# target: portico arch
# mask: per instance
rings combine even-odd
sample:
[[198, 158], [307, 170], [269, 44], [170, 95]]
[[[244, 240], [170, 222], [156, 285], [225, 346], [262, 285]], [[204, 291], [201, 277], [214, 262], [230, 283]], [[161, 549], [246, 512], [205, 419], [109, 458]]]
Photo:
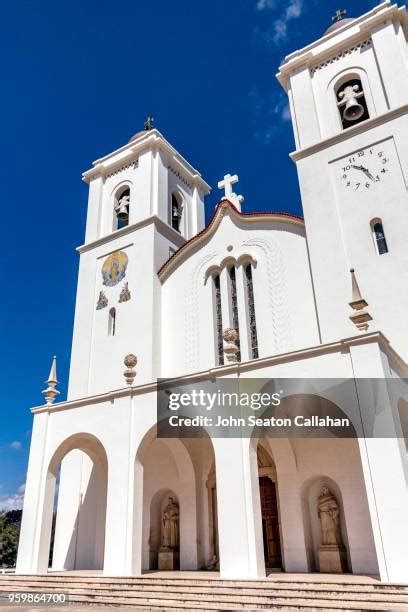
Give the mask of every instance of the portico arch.
[[[89, 569], [87, 570], [102, 569], [104, 560], [104, 546], [108, 468], [107, 454], [104, 447], [98, 438], [88, 433], [77, 433], [64, 440], [54, 452], [49, 462], [45, 478], [41, 520], [38, 564], [41, 571], [46, 571], [49, 564], [51, 533], [54, 508], [57, 477], [60, 476], [58, 501], [56, 507], [56, 517], [52, 564], [53, 570]], [[69, 469], [75, 466], [75, 470]]]
[[139, 446], [135, 461], [134, 500], [134, 528], [133, 565], [141, 571], [157, 569], [158, 555], [161, 544], [160, 515], [163, 511], [163, 505], [169, 497], [175, 497], [179, 506], [179, 525], [180, 537], [179, 554], [181, 570], [193, 570], [200, 569], [208, 563], [209, 543], [208, 515], [209, 511], [205, 482], [209, 462], [215, 458], [210, 438], [203, 432], [203, 438], [187, 440], [158, 438], [155, 425], [145, 435]]

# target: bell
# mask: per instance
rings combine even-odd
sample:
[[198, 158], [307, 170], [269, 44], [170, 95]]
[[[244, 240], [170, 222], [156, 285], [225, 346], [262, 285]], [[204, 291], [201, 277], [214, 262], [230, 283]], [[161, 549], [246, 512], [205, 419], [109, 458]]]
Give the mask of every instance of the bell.
[[121, 199], [117, 204], [115, 207], [115, 211], [117, 218], [121, 220], [125, 220], [128, 219], [129, 212], [128, 209], [128, 203], [126, 199], [127, 198], [121, 198]]
[[354, 96], [349, 98], [346, 102], [345, 109], [343, 113], [343, 118], [348, 121], [355, 121], [361, 118], [364, 113], [364, 109], [362, 105], [358, 103], [357, 99]]

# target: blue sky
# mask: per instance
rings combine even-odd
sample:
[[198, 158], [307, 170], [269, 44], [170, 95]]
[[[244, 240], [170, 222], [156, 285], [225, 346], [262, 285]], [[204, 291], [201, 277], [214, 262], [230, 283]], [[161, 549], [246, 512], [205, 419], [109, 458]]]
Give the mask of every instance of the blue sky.
[[288, 155], [294, 147], [285, 94], [274, 77], [284, 56], [319, 37], [327, 28], [336, 9], [345, 7], [350, 17], [360, 15], [374, 6], [373, 1], [339, 0], [230, 0], [198, 2], [183, 0], [146, 2], [125, 0], [75, 0], [55, 2], [23, 0], [3, 3], [0, 30], [3, 87], [0, 100], [2, 144], [0, 170], [3, 212], [1, 275], [3, 279], [0, 311], [2, 350], [0, 354], [2, 426], [0, 433], [0, 508], [20, 507], [26, 473], [32, 418], [29, 408], [42, 402], [41, 394], [53, 354], [57, 354], [61, 396], [65, 398], [71, 343], [78, 258], [75, 249], [83, 240], [87, 197], [87, 186], [81, 182], [81, 173], [90, 167], [91, 161], [123, 145], [135, 131], [142, 129], [145, 116], [153, 113], [156, 128], [197, 168], [214, 188], [207, 200], [207, 217], [211, 216], [220, 194], [215, 184], [227, 172], [240, 174], [237, 191], [245, 196], [244, 210], [275, 210], [302, 214], [295, 168]]

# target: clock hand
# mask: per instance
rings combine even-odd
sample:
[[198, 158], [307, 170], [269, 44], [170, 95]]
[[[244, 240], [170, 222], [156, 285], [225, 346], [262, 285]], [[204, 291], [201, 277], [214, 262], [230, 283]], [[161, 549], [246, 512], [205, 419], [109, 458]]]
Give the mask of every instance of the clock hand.
[[374, 182], [375, 182], [375, 180], [373, 176], [368, 169], [364, 168], [361, 164], [360, 166], [355, 165], [351, 165], [352, 168], [360, 170], [369, 178]]

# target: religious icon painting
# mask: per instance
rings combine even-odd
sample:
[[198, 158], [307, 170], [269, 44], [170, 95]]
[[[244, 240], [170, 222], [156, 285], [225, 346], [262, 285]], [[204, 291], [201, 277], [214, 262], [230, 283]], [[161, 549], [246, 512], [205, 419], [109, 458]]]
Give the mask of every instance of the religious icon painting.
[[103, 283], [105, 286], [112, 287], [116, 285], [124, 278], [126, 274], [126, 270], [128, 263], [128, 258], [126, 254], [122, 251], [116, 251], [107, 257], [103, 265], [102, 270]]

